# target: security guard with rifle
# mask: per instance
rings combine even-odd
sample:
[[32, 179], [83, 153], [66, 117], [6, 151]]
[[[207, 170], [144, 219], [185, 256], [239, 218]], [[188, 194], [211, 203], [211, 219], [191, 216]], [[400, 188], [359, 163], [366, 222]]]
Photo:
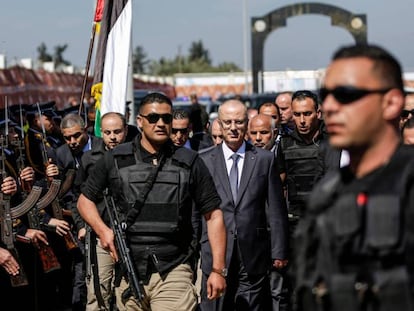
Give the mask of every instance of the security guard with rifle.
[[[110, 310], [113, 302], [112, 296], [113, 294], [114, 269], [115, 265], [108, 251], [103, 249], [95, 233], [83, 222], [76, 222], [79, 231], [86, 228], [87, 232], [85, 240], [86, 273], [87, 279], [87, 300], [86, 311], [105, 310]], [[128, 128], [125, 117], [122, 114], [114, 112], [108, 112], [101, 117], [101, 126], [102, 140], [94, 139], [91, 149], [83, 154], [77, 174], [75, 182], [76, 196], [80, 195], [80, 186], [87, 178], [92, 171], [96, 162], [107, 152], [125, 141], [128, 132]], [[104, 201], [96, 203], [102, 219], [109, 225], [108, 215], [105, 209]]]
[[[191, 247], [192, 235], [191, 213], [193, 201], [206, 220], [213, 256], [213, 265], [218, 269], [225, 269], [225, 252], [226, 236], [222, 212], [218, 207], [220, 202], [210, 174], [198, 154], [185, 148], [175, 147], [169, 139], [172, 119], [172, 101], [161, 93], [149, 93], [142, 101], [137, 121], [141, 134], [133, 141], [119, 145], [97, 162], [92, 173], [82, 187], [82, 192], [78, 201], [78, 208], [82, 216], [98, 235], [103, 248], [108, 250], [115, 260], [120, 260], [126, 272], [116, 294], [116, 302], [119, 309], [160, 311], [171, 310], [195, 310], [197, 303], [197, 295], [192, 281], [194, 272], [189, 264], [193, 251]], [[212, 273], [208, 280], [208, 299], [218, 298], [226, 288], [225, 278], [217, 273]], [[107, 211], [113, 215], [113, 228], [108, 227], [100, 216], [95, 204], [102, 199], [102, 193], [107, 187], [109, 191]], [[126, 237], [126, 245], [114, 241], [125, 240], [122, 236]]]

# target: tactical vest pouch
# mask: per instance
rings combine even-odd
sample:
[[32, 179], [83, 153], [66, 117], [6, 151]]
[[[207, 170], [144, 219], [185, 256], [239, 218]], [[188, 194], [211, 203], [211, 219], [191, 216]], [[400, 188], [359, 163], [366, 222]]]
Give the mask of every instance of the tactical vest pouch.
[[288, 198], [290, 202], [295, 201], [302, 201], [306, 200], [307, 197], [311, 191], [313, 187], [315, 176], [313, 175], [302, 175], [298, 176], [291, 176], [287, 178], [288, 192]]
[[373, 289], [379, 302], [380, 310], [414, 310], [412, 295], [410, 293], [410, 284], [409, 275], [405, 267], [399, 267], [394, 269], [376, 272], [374, 275], [376, 283]]
[[358, 231], [361, 225], [360, 223], [361, 221], [360, 212], [357, 207], [354, 194], [345, 194], [347, 195], [340, 196], [333, 206], [333, 213], [334, 229], [336, 237], [341, 237], [348, 236]]
[[368, 198], [368, 202], [366, 208], [366, 212], [367, 216], [366, 221], [366, 246], [379, 249], [388, 249], [395, 246], [399, 241], [401, 230], [401, 225], [400, 221], [401, 217], [401, 211], [399, 198], [395, 195], [376, 195]]
[[334, 274], [331, 278], [330, 286], [329, 290], [330, 300], [332, 305], [330, 310], [341, 311], [359, 310], [359, 303], [357, 293], [355, 289], [356, 274]]
[[[179, 223], [179, 204], [180, 182], [180, 176], [179, 172], [169, 171], [159, 171], [155, 182], [144, 203], [136, 201], [130, 203], [134, 205], [134, 209], [138, 209], [139, 213], [134, 223], [127, 229], [131, 233], [136, 233], [140, 234], [147, 233], [172, 233], [177, 230]], [[131, 185], [130, 191], [139, 191], [143, 188], [147, 178], [148, 172], [134, 172], [130, 177], [129, 181]], [[130, 197], [140, 197], [135, 194]]]

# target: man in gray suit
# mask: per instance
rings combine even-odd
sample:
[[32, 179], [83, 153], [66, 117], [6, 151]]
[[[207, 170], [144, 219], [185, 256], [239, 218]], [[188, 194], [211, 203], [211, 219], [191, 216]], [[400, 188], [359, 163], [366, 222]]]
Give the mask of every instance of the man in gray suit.
[[[253, 146], [244, 140], [247, 130], [247, 114], [246, 107], [239, 100], [230, 100], [219, 106], [219, 122], [223, 131], [223, 143], [200, 154], [213, 178], [222, 202], [220, 206], [223, 212], [227, 233], [227, 240], [226, 261], [227, 271], [221, 271], [212, 266], [211, 252], [204, 225], [201, 240], [201, 252], [203, 277], [201, 299], [201, 310], [263, 310], [268, 288], [267, 273], [272, 264], [275, 268], [283, 268], [287, 263], [287, 246], [288, 226], [287, 211], [282, 193], [282, 188], [273, 153]], [[205, 281], [211, 273], [218, 273], [227, 278], [227, 290], [223, 297], [216, 301], [207, 301], [205, 294]]]

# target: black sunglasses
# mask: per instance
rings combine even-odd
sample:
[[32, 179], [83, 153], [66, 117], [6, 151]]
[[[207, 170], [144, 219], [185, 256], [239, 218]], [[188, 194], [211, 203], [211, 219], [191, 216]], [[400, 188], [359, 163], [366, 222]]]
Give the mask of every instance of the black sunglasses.
[[404, 110], [406, 109], [402, 110], [401, 115], [402, 118], [408, 118], [410, 114], [411, 115], [414, 115], [414, 109], [410, 110]]
[[161, 118], [165, 124], [169, 124], [171, 123], [173, 118], [172, 114], [165, 114], [151, 113], [147, 115], [143, 115], [141, 114], [139, 115], [147, 119], [149, 123], [153, 124], [159, 122], [157, 121]]
[[184, 135], [188, 133], [188, 128], [172, 128], [172, 132], [173, 134], [177, 134], [179, 132], [183, 135]]
[[348, 104], [360, 99], [367, 95], [376, 93], [380, 94], [384, 94], [391, 90], [391, 88], [381, 89], [375, 89], [371, 90], [365, 89], [361, 89], [350, 86], [339, 86], [332, 89], [324, 88], [319, 89], [319, 94], [322, 104], [330, 93], [340, 104]]

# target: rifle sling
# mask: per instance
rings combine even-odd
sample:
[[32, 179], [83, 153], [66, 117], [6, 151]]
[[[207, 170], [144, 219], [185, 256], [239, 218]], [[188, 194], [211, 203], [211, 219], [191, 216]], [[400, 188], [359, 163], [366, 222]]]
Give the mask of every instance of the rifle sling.
[[92, 276], [93, 282], [94, 290], [98, 304], [99, 307], [105, 309], [105, 304], [100, 287], [99, 269], [96, 248], [96, 235], [91, 232], [90, 244], [89, 247], [90, 257], [92, 272], [93, 278]]
[[164, 162], [165, 158], [164, 154], [161, 154], [158, 165], [157, 165], [152, 169], [144, 186], [142, 190], [142, 192], [140, 192], [140, 196], [133, 206], [133, 208], [130, 208], [127, 212], [126, 218], [126, 222], [127, 226], [129, 226], [133, 224], [136, 218], [139, 214], [143, 205], [144, 205], [146, 199], [154, 184], [159, 171], [161, 168]]

